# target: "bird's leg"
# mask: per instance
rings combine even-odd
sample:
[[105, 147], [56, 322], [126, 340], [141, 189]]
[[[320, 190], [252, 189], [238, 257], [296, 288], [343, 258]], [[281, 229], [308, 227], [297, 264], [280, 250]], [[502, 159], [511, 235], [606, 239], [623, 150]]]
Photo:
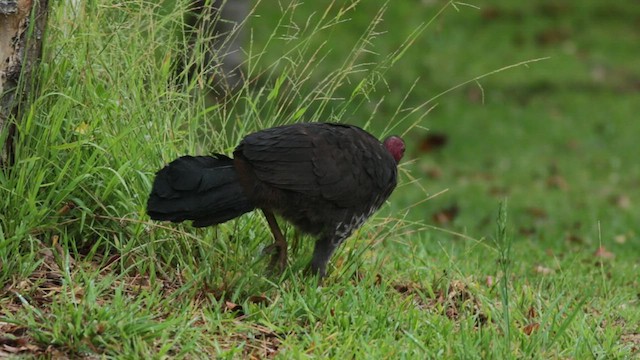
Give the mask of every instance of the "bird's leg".
[[344, 238], [340, 239], [333, 239], [330, 237], [323, 236], [316, 241], [312, 259], [306, 271], [314, 275], [319, 275], [320, 278], [324, 278], [326, 274], [326, 267], [329, 260], [334, 252], [340, 244]]
[[287, 244], [286, 240], [281, 231], [279, 227], [275, 217], [272, 212], [263, 209], [263, 213], [267, 221], [271, 231], [274, 237], [274, 243], [266, 248], [264, 252], [273, 252], [270, 267], [273, 269], [277, 267], [280, 271], [283, 271], [286, 265], [287, 259]]
[[300, 232], [296, 229], [294, 228], [292, 239], [291, 241], [292, 241], [291, 245], [292, 249], [299, 249], [300, 239]]

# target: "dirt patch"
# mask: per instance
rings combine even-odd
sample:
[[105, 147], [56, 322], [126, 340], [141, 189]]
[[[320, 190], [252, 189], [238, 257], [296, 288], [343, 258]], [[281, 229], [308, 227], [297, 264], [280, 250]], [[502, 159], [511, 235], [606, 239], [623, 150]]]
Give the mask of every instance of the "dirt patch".
[[459, 321], [462, 317], [472, 315], [476, 320], [476, 326], [481, 326], [487, 324], [488, 318], [481, 310], [480, 302], [470, 290], [467, 284], [459, 280], [453, 280], [447, 285], [445, 289], [439, 289], [434, 292], [433, 296], [429, 296], [429, 292], [414, 283], [397, 283], [393, 285], [394, 289], [401, 294], [412, 297], [415, 304], [420, 308], [439, 311], [450, 319]]
[[[73, 280], [79, 268], [85, 269], [90, 273], [96, 274], [96, 283], [103, 276], [112, 276], [117, 270], [120, 255], [114, 255], [104, 260], [95, 255], [90, 261], [86, 259], [75, 259], [57, 243], [56, 239], [52, 239], [52, 246], [41, 245], [38, 255], [41, 262], [32, 274], [25, 278], [16, 280], [0, 290], [0, 316], [9, 319], [21, 319], [25, 311], [29, 313], [34, 312], [44, 319], [52, 316], [52, 304], [61, 296], [74, 296], [80, 304], [86, 295], [84, 285]], [[165, 278], [152, 278], [147, 275], [132, 273], [118, 275], [98, 297], [92, 300], [97, 306], [109, 306], [116, 291], [121, 291], [133, 300], [142, 293], [160, 291], [163, 297], [172, 297], [181, 302], [186, 300], [182, 298], [187, 296], [195, 308], [210, 308], [215, 303], [220, 312], [233, 313], [235, 319], [242, 327], [230, 335], [213, 333], [212, 336], [225, 337], [221, 342], [222, 347], [231, 350], [242, 346], [243, 359], [273, 358], [278, 352], [281, 342], [285, 335], [276, 333], [269, 328], [244, 322], [246, 317], [243, 305], [234, 303], [227, 299], [230, 293], [223, 290], [213, 290], [202, 284], [203, 288], [194, 292], [188, 290], [182, 294], [179, 290], [185, 288], [185, 282], [179, 274]], [[32, 324], [17, 322], [0, 322], [0, 358], [15, 356], [31, 356], [57, 359], [74, 358], [82, 359], [97, 358], [101, 356], [102, 350], [88, 339], [85, 345], [93, 349], [87, 353], [70, 353], [68, 348], [39, 342], [33, 335]], [[272, 301], [264, 294], [255, 294], [246, 298], [246, 302], [257, 305], [267, 305]], [[162, 322], [168, 314], [156, 313], [155, 321]], [[199, 320], [192, 325], [203, 326], [203, 331], [207, 331], [205, 324]]]
[[279, 334], [266, 327], [254, 324], [251, 327], [249, 332], [243, 333], [238, 333], [228, 337], [228, 343], [222, 345], [229, 350], [236, 347], [240, 344], [245, 343], [242, 354], [243, 354], [242, 358], [249, 359], [257, 359], [274, 358], [279, 352], [282, 341], [287, 336], [284, 334]]
[[640, 333], [633, 333], [629, 334], [625, 334], [621, 335], [620, 342], [631, 347], [631, 352], [635, 354], [639, 352], [640, 352]]

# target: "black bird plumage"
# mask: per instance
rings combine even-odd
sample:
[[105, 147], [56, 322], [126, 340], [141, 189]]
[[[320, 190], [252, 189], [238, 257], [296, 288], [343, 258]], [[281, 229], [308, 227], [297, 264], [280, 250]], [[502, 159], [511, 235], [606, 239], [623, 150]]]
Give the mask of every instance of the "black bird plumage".
[[370, 134], [356, 126], [326, 123], [302, 123], [266, 129], [246, 136], [234, 150], [234, 159], [218, 154], [210, 156], [182, 156], [157, 172], [146, 210], [152, 219], [179, 222], [193, 219], [193, 226], [200, 227], [222, 223], [259, 207], [264, 213], [275, 239], [273, 265], [284, 267], [286, 260], [287, 245], [273, 214], [278, 214], [304, 232], [317, 237], [313, 257], [309, 267], [312, 272], [324, 277], [327, 263], [336, 248], [359, 227], [384, 203], [396, 186], [397, 164], [404, 152], [404, 144], [399, 137], [389, 137], [382, 143]]

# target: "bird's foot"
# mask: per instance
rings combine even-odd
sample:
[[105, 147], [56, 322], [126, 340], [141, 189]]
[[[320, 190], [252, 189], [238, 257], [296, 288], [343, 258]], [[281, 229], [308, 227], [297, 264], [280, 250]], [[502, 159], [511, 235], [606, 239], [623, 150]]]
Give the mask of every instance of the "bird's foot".
[[282, 233], [272, 212], [264, 209], [263, 212], [271, 230], [274, 236], [274, 243], [266, 248], [265, 249], [265, 253], [272, 253], [272, 257], [270, 265], [271, 271], [275, 273], [277, 269], [279, 275], [284, 271], [287, 261], [287, 249], [288, 245]]
[[310, 263], [306, 268], [304, 272], [307, 276], [313, 276], [317, 277], [321, 280], [325, 278], [326, 276], [326, 267], [324, 266], [318, 266], [312, 263]]
[[274, 243], [268, 246], [264, 250], [264, 254], [271, 254], [271, 259], [269, 267], [273, 272], [282, 273], [286, 267], [287, 259], [287, 244], [285, 243], [274, 242]]

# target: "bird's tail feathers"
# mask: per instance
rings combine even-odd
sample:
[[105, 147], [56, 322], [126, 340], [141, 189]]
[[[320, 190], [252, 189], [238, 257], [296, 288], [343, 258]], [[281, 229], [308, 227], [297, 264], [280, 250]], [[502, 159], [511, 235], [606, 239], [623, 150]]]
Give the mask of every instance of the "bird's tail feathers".
[[202, 227], [222, 223], [239, 216], [254, 209], [253, 205], [246, 196], [238, 179], [233, 160], [225, 155], [215, 154], [211, 156], [184, 156], [175, 160], [157, 172], [147, 206], [147, 212], [152, 219], [179, 222], [192, 219], [194, 227]]

